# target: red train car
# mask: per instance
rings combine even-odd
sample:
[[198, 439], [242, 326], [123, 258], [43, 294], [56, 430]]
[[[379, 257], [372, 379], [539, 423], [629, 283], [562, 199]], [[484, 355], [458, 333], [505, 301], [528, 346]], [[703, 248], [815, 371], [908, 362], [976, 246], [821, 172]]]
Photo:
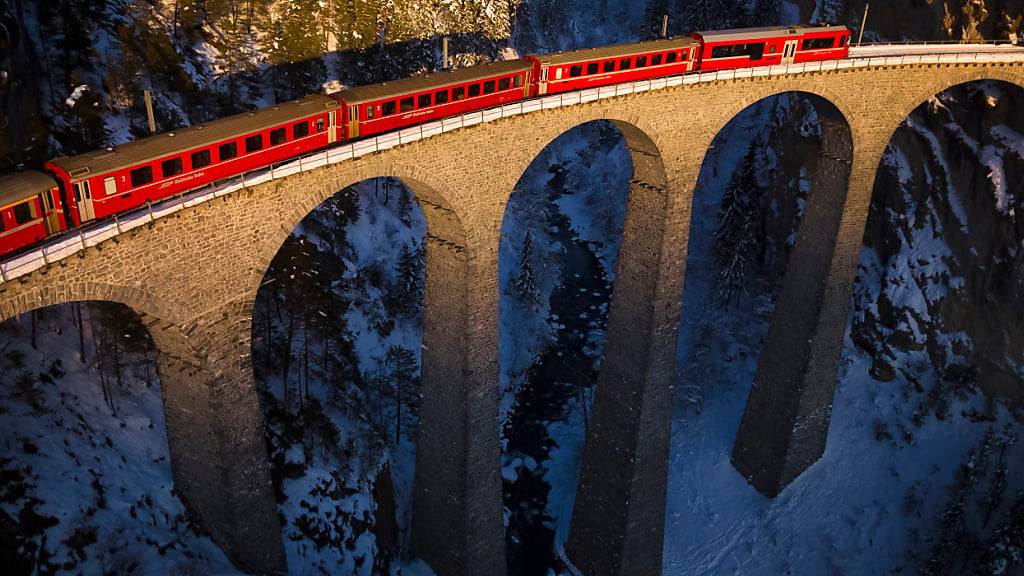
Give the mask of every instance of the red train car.
[[17, 249], [31, 244], [67, 228], [64, 212], [64, 204], [61, 199], [57, 182], [47, 174], [34, 171], [27, 171], [6, 176], [0, 178], [0, 255], [7, 254]]
[[701, 71], [710, 71], [807, 62], [848, 57], [851, 32], [846, 26], [818, 26], [794, 25], [693, 33], [692, 37], [700, 42], [702, 47], [698, 65]]
[[391, 82], [348, 89], [331, 95], [342, 105], [342, 122], [346, 129], [345, 137], [350, 140], [397, 129], [437, 119], [491, 107], [524, 99], [529, 96], [531, 65], [522, 59], [489, 63], [448, 72], [433, 73]]
[[338, 141], [341, 133], [337, 113], [338, 103], [326, 95], [316, 95], [270, 108], [234, 116], [135, 141], [113, 148], [53, 160], [45, 165], [58, 179], [73, 207], [70, 213], [73, 225], [108, 216], [249, 171], [317, 149]]
[[695, 70], [699, 42], [692, 38], [667, 39], [540, 55], [529, 55], [524, 58], [533, 63], [534, 86], [532, 92], [534, 96], [550, 94], [657, 77], [684, 74]]

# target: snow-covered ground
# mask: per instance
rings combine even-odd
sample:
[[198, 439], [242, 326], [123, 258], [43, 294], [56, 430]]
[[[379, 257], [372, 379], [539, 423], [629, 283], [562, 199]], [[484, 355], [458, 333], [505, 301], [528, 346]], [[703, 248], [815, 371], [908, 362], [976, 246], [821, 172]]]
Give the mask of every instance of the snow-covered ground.
[[32, 349], [28, 315], [0, 325], [0, 508], [0, 523], [5, 526], [3, 571], [8, 574], [134, 574], [158, 576], [169, 574], [237, 574], [223, 552], [188, 519], [184, 508], [174, 491], [166, 438], [160, 383], [137, 355], [126, 355], [123, 386], [110, 382], [116, 413], [104, 399], [91, 332], [89, 310], [85, 309], [85, 341], [87, 364], [80, 361], [78, 329], [72, 323], [71, 305], [44, 310], [39, 321], [37, 348]]

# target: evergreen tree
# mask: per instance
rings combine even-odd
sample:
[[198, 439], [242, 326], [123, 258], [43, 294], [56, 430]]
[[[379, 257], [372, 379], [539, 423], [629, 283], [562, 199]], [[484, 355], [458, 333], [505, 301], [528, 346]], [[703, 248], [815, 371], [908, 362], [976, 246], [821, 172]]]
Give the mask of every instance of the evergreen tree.
[[730, 180], [726, 188], [719, 210], [719, 217], [715, 235], [715, 255], [718, 268], [718, 280], [717, 297], [724, 302], [729, 302], [737, 292], [741, 290], [746, 279], [749, 265], [754, 258], [757, 246], [755, 224], [758, 220], [759, 200], [764, 191], [759, 188], [754, 170], [757, 157], [756, 140], [750, 144], [737, 171]]
[[527, 232], [521, 254], [519, 270], [514, 282], [515, 292], [523, 302], [531, 306], [536, 306], [539, 302], [539, 291], [537, 287], [532, 262], [533, 258], [532, 235]]
[[411, 316], [422, 307], [423, 293], [423, 263], [420, 250], [415, 246], [403, 245], [400, 254], [397, 266], [396, 281], [390, 293], [391, 309], [394, 314], [405, 316]]

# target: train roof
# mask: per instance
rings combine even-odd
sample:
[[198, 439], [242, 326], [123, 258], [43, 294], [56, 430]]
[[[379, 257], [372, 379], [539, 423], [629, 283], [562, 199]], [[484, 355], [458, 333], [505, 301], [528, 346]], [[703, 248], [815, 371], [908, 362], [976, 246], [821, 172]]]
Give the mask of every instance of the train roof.
[[707, 41], [713, 42], [768, 38], [776, 37], [784, 34], [795, 35], [811, 32], [823, 33], [849, 31], [846, 26], [834, 26], [797, 24], [791, 25], [738, 29], [715, 31], [703, 31], [694, 33]]
[[57, 186], [57, 182], [50, 176], [44, 173], [36, 171], [25, 171], [0, 177], [0, 209], [7, 206], [49, 190]]
[[273, 107], [236, 115], [140, 139], [111, 148], [94, 151], [74, 156], [54, 159], [51, 163], [66, 171], [75, 179], [90, 175], [103, 174], [238, 137], [277, 125], [303, 119], [319, 112], [338, 108], [337, 100], [325, 95], [311, 95], [299, 100], [283, 103]]
[[613, 45], [547, 54], [529, 55], [544, 64], [553, 65], [604, 59], [624, 56], [692, 47], [698, 45], [697, 41], [689, 37], [678, 37], [634, 43]]
[[450, 71], [432, 73], [383, 83], [350, 88], [331, 95], [342, 100], [347, 105], [355, 105], [434, 89], [456, 84], [466, 83], [529, 70], [533, 66], [526, 60], [509, 60], [482, 64]]

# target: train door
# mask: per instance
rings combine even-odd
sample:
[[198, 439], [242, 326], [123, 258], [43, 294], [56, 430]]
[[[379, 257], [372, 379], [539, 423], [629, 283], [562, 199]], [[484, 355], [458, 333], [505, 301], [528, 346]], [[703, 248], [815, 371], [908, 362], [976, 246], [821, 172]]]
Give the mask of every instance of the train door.
[[543, 95], [547, 94], [547, 88], [549, 68], [550, 67], [544, 66], [541, 69], [541, 78], [539, 84], [538, 95]]
[[797, 50], [799, 40], [787, 40], [785, 43], [782, 61], [782, 64], [790, 64], [794, 62], [795, 57]]
[[74, 193], [79, 212], [80, 220], [82, 223], [95, 218], [95, 214], [89, 181], [84, 180], [74, 184]]
[[332, 144], [338, 141], [337, 115], [341, 113], [339, 109], [338, 111], [334, 111], [328, 112], [328, 119], [329, 123], [328, 134], [328, 143]]
[[348, 130], [347, 139], [353, 139], [359, 137], [359, 125], [358, 106], [350, 106], [348, 109]]
[[47, 232], [50, 234], [60, 230], [59, 213], [55, 208], [53, 194], [55, 194], [55, 189], [39, 194], [40, 205], [43, 207], [44, 216]]

